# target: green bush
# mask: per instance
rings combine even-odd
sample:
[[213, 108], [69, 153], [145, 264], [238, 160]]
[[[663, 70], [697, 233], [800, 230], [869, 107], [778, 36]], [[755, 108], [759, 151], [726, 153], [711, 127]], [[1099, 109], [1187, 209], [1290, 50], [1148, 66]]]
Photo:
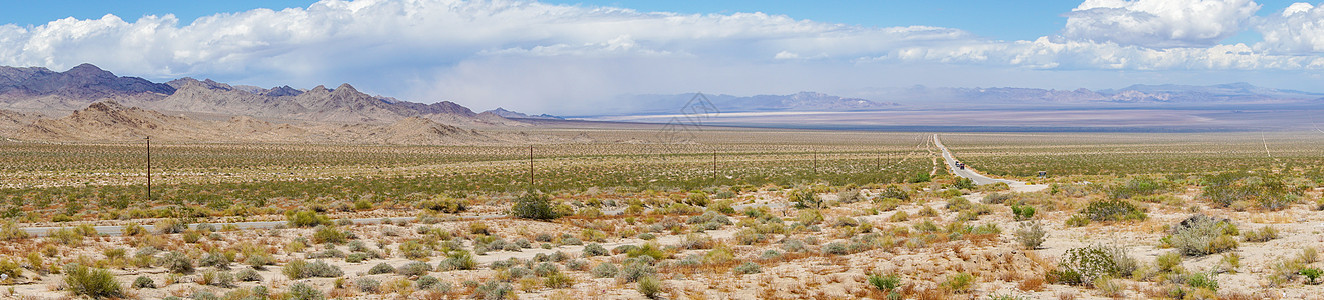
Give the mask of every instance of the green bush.
[[1144, 220], [1147, 216], [1142, 208], [1135, 204], [1129, 201], [1118, 199], [1103, 199], [1091, 201], [1080, 213], [1092, 221], [1100, 222], [1109, 221]]
[[159, 259], [157, 261], [160, 266], [173, 273], [191, 273], [194, 269], [193, 261], [186, 255], [182, 253], [173, 251], [165, 254]]
[[1013, 205], [1011, 208], [1013, 215], [1014, 220], [1019, 221], [1024, 221], [1032, 219], [1036, 213], [1036, 209], [1032, 206], [1024, 206]]
[[583, 248], [583, 254], [585, 257], [600, 256], [608, 255], [609, 253], [607, 249], [599, 244], [595, 243], [590, 243]]
[[385, 263], [380, 263], [372, 267], [367, 273], [371, 275], [382, 274], [388, 274], [397, 272], [395, 268], [389, 264]]
[[323, 300], [327, 297], [322, 292], [302, 282], [300, 282], [292, 285], [289, 290], [289, 300]]
[[1172, 183], [1145, 177], [1136, 177], [1127, 180], [1125, 183], [1111, 187], [1108, 192], [1110, 197], [1114, 199], [1129, 199], [1135, 197], [1152, 195], [1172, 191], [1175, 187]]
[[91, 268], [77, 264], [69, 264], [63, 270], [65, 273], [64, 282], [70, 292], [76, 295], [86, 296], [99, 299], [102, 298], [116, 298], [124, 296], [121, 285], [110, 271], [103, 269]]
[[661, 283], [656, 277], [652, 276], [646, 276], [639, 279], [637, 286], [637, 291], [644, 295], [646, 297], [652, 299], [656, 299], [661, 291]]
[[796, 208], [804, 209], [805, 208], [821, 208], [823, 204], [821, 200], [815, 192], [811, 189], [802, 189], [790, 192], [789, 201], [794, 202]]
[[338, 277], [343, 275], [343, 271], [339, 268], [328, 264], [320, 260], [309, 263], [300, 259], [296, 259], [287, 263], [282, 269], [282, 273], [288, 278], [292, 280], [315, 277]]
[[1237, 248], [1238, 244], [1235, 238], [1238, 234], [1236, 226], [1226, 219], [1216, 219], [1203, 215], [1195, 215], [1178, 224], [1173, 230], [1172, 234], [1162, 239], [1165, 244], [1179, 250], [1182, 254], [1192, 256], [1200, 256], [1228, 251]]
[[1200, 198], [1209, 200], [1218, 207], [1227, 207], [1237, 202], [1246, 202], [1256, 204], [1262, 208], [1272, 210], [1282, 209], [1299, 200], [1303, 195], [1303, 188], [1289, 186], [1280, 176], [1245, 172], [1230, 172], [1205, 177], [1201, 184], [1203, 186]]
[[155, 282], [150, 278], [146, 276], [139, 276], [132, 282], [132, 287], [136, 289], [152, 288], [156, 288]]
[[331, 225], [333, 224], [329, 218], [323, 215], [318, 214], [317, 211], [309, 210], [296, 211], [292, 210], [285, 213], [288, 225], [294, 227], [313, 227], [321, 225]]
[[187, 224], [182, 221], [178, 219], [170, 218], [162, 219], [154, 223], [154, 228], [158, 233], [165, 234], [169, 234], [180, 233], [184, 232], [187, 228]]
[[1014, 234], [1017, 241], [1023, 248], [1032, 250], [1034, 249], [1038, 249], [1041, 244], [1046, 241], [1047, 233], [1038, 222], [1028, 222], [1020, 224], [1020, 228], [1017, 229]]
[[397, 246], [398, 252], [407, 259], [425, 261], [432, 256], [432, 250], [428, 246], [421, 244], [418, 241], [410, 240], [402, 243]]
[[893, 275], [886, 275], [886, 276], [874, 274], [867, 275], [869, 284], [885, 293], [895, 291], [900, 285], [900, 277]]
[[1324, 272], [1317, 268], [1304, 268], [1298, 272], [1307, 279], [1307, 284], [1311, 284], [1313, 285], [1318, 283], [1318, 279], [1324, 274]]
[[401, 275], [408, 276], [418, 276], [425, 275], [432, 270], [431, 265], [423, 262], [418, 262], [416, 261], [405, 264], [398, 268], [396, 268], [394, 273]]
[[953, 184], [954, 188], [966, 190], [973, 189], [977, 186], [973, 181], [967, 178], [961, 177], [957, 177]]
[[761, 267], [759, 264], [751, 262], [746, 262], [742, 264], [737, 266], [732, 270], [736, 274], [756, 274], [762, 272]]
[[347, 233], [330, 226], [318, 225], [313, 236], [313, 243], [320, 243], [343, 244], [347, 239]]
[[556, 219], [562, 216], [556, 211], [549, 195], [538, 193], [526, 193], [517, 198], [511, 210], [511, 215], [520, 218], [542, 220]]
[[910, 194], [896, 185], [889, 185], [883, 189], [879, 193], [875, 199], [884, 199], [889, 198], [896, 199], [904, 201], [910, 200]]
[[617, 275], [618, 271], [617, 267], [613, 264], [609, 262], [601, 262], [590, 271], [595, 277], [602, 278], [614, 277]]
[[0, 240], [8, 241], [11, 240], [24, 239], [29, 237], [29, 234], [18, 226], [14, 221], [7, 220], [0, 223]]
[[463, 200], [456, 199], [448, 197], [441, 196], [430, 200], [420, 202], [419, 207], [425, 209], [437, 212], [448, 213], [459, 213], [467, 210], [467, 206]]
[[438, 270], [446, 271], [453, 270], [474, 270], [477, 266], [470, 251], [460, 250], [455, 250], [448, 253], [447, 257], [440, 262], [438, 266]]
[[965, 293], [970, 291], [974, 285], [975, 278], [971, 273], [961, 272], [948, 277], [948, 279], [942, 283], [942, 286], [956, 293]]
[[1246, 242], [1266, 242], [1275, 239], [1279, 237], [1279, 233], [1274, 227], [1270, 226], [1264, 226], [1257, 230], [1249, 230], [1243, 233], [1243, 237]]
[[246, 268], [237, 272], [235, 276], [237, 280], [245, 282], [251, 282], [262, 281], [262, 276], [254, 269], [250, 268]]
[[1062, 256], [1056, 269], [1049, 272], [1049, 279], [1054, 282], [1074, 285], [1093, 284], [1096, 279], [1106, 276], [1121, 277], [1128, 277], [1138, 266], [1135, 260], [1125, 253], [1124, 249], [1115, 247], [1107, 247], [1099, 245], [1070, 249]]
[[377, 293], [380, 289], [380, 282], [374, 279], [364, 277], [356, 280], [354, 285], [360, 292], [367, 293]]

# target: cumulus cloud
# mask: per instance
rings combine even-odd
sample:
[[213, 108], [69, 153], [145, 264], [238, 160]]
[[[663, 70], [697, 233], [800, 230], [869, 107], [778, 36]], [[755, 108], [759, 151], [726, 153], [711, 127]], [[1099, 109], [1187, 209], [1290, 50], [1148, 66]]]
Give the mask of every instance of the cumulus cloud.
[[1268, 52], [1294, 54], [1316, 53], [1324, 52], [1324, 7], [1317, 7], [1308, 3], [1294, 3], [1279, 14], [1273, 15], [1265, 19], [1257, 27], [1263, 37], [1263, 41], [1256, 46]]
[[483, 109], [499, 106], [557, 113], [577, 105], [588, 111], [603, 104], [586, 105], [579, 99], [604, 98], [625, 93], [669, 93], [699, 90], [725, 92], [771, 93], [852, 88], [920, 78], [955, 78], [951, 74], [927, 76], [914, 73], [954, 66], [972, 66], [986, 73], [999, 70], [1316, 70], [1324, 67], [1318, 56], [1294, 54], [1324, 50], [1320, 8], [1297, 4], [1254, 26], [1265, 33], [1265, 42], [1254, 45], [1218, 45], [1219, 41], [1246, 29], [1259, 5], [1249, 0], [1088, 0], [1070, 13], [1062, 35], [1025, 41], [994, 41], [959, 29], [927, 26], [869, 27], [809, 21], [762, 13], [690, 14], [639, 11], [609, 7], [554, 5], [521, 0], [324, 0], [306, 7], [280, 10], [261, 9], [208, 16], [184, 25], [174, 15], [146, 16], [131, 23], [113, 15], [88, 20], [64, 19], [35, 26], [0, 25], [0, 65], [41, 66], [61, 70], [87, 61], [122, 74], [162, 79], [193, 75], [246, 84], [310, 86], [351, 82], [361, 89], [426, 102], [448, 99]]
[[1251, 0], [1087, 0], [1066, 15], [1068, 19], [1062, 35], [1069, 38], [1157, 48], [1190, 47], [1205, 47], [1212, 46], [1227, 38], [1241, 32], [1261, 6]]

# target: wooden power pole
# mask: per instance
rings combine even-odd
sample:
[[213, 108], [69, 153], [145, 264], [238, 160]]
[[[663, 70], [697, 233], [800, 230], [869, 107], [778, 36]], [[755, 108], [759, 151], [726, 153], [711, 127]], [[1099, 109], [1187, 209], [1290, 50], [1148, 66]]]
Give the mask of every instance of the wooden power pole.
[[146, 141], [147, 155], [147, 201], [150, 203], [152, 199], [151, 194], [151, 178], [152, 180], [151, 171], [151, 164], [150, 141], [150, 135], [145, 138]]

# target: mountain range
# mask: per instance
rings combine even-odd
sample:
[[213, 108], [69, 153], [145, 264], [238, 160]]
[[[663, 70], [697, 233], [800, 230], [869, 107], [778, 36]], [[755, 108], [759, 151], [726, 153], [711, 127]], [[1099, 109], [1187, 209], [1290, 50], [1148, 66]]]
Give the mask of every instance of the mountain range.
[[905, 103], [932, 103], [937, 102], [969, 104], [1024, 104], [1099, 105], [1122, 104], [1220, 105], [1239, 104], [1267, 104], [1291, 102], [1315, 102], [1324, 98], [1324, 93], [1317, 93], [1260, 87], [1245, 83], [1230, 83], [1204, 86], [1167, 84], [1163, 85], [1134, 85], [1119, 89], [1108, 89], [1092, 90], [1083, 88], [1070, 90], [1004, 87], [994, 88], [953, 88], [917, 86], [876, 90], [865, 93], [872, 99]]

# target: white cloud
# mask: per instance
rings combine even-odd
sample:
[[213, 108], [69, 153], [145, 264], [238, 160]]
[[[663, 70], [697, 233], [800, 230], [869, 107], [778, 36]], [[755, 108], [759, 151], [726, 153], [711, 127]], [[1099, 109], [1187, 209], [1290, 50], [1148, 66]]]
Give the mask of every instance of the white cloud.
[[[324, 0], [303, 8], [279, 10], [262, 9], [204, 17], [185, 25], [173, 16], [147, 16], [131, 23], [112, 15], [90, 20], [63, 19], [36, 26], [0, 25], [0, 65], [43, 66], [60, 70], [88, 61], [118, 73], [160, 79], [184, 76], [207, 77], [239, 83], [266, 85], [288, 84], [301, 87], [351, 82], [361, 89], [424, 102], [449, 99], [481, 109], [503, 106], [508, 108], [559, 109], [575, 106], [593, 109], [578, 99], [601, 98], [624, 93], [702, 91], [764, 93], [785, 91], [847, 89], [924, 79], [959, 80], [968, 66], [986, 74], [1005, 72], [1100, 70], [1179, 70], [1226, 71], [1249, 70], [1319, 70], [1324, 63], [1317, 55], [1283, 55], [1324, 50], [1320, 8], [1297, 4], [1255, 26], [1266, 33], [1265, 42], [1253, 46], [1216, 44], [1220, 40], [1244, 30], [1259, 5], [1249, 0], [1086, 1], [1070, 14], [1063, 36], [1024, 41], [993, 41], [959, 29], [923, 26], [877, 28], [817, 22], [761, 13], [689, 14], [638, 11], [607, 7], [560, 6], [520, 0]], [[901, 67], [910, 73], [892, 72]], [[987, 78], [993, 83], [1006, 78]]]
[[1251, 0], [1087, 0], [1065, 15], [1069, 18], [1062, 32], [1064, 37], [1101, 42], [1110, 42], [1126, 45], [1135, 45], [1154, 48], [1190, 47], [1203, 47], [1212, 46], [1225, 39], [1241, 32], [1261, 6]]
[[1324, 52], [1324, 7], [1319, 7], [1306, 3], [1295, 3], [1290, 6], [1280, 13], [1269, 17], [1264, 20], [1257, 27], [1263, 37], [1263, 41], [1257, 47], [1267, 52], [1292, 54], [1313, 53]]

